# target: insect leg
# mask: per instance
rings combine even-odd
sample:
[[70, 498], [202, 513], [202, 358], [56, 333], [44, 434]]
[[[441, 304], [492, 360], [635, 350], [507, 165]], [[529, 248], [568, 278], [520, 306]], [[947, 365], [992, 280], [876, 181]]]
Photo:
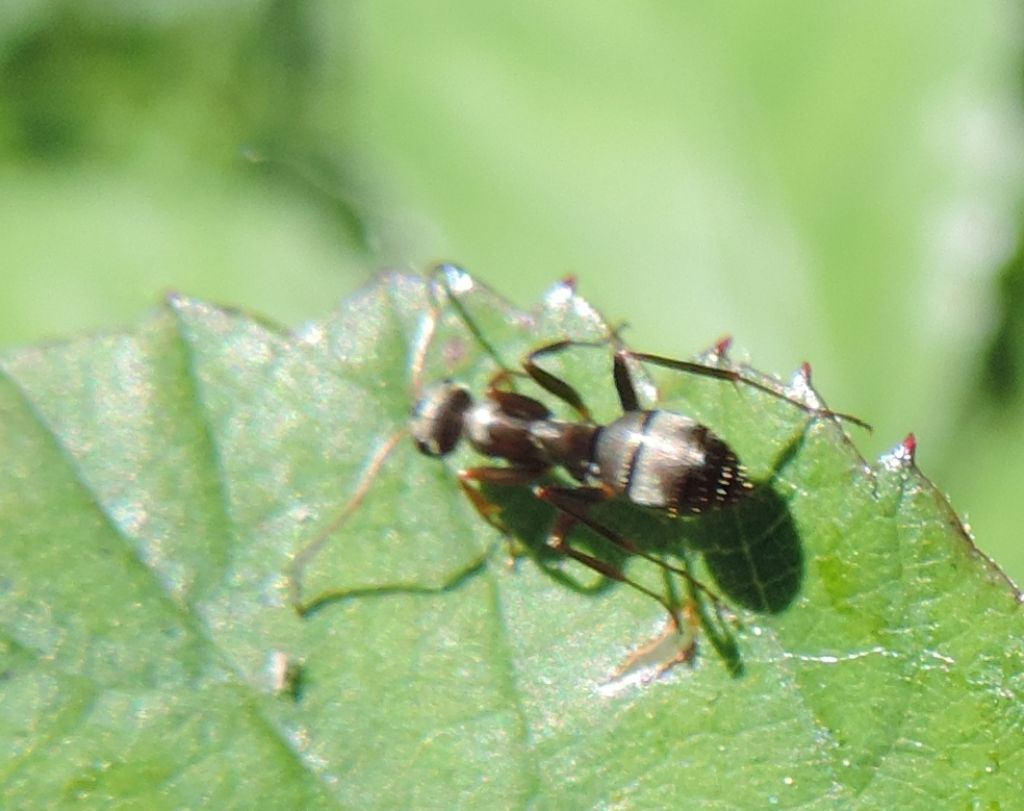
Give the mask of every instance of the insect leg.
[[571, 515], [575, 521], [584, 525], [628, 554], [642, 558], [658, 566], [681, 576], [696, 589], [704, 593], [716, 606], [716, 612], [724, 603], [719, 596], [685, 569], [673, 565], [641, 549], [628, 539], [592, 518], [587, 511], [589, 505], [608, 498], [600, 488], [548, 486], [540, 486], [534, 491], [538, 498], [550, 503], [562, 512]]
[[[589, 506], [608, 497], [599, 488], [535, 487], [535, 495], [556, 507], [564, 518], [563, 533], [575, 523], [582, 524], [629, 554], [641, 557], [668, 571], [683, 577], [689, 585], [690, 593], [683, 605], [683, 615], [664, 598], [635, 583], [616, 569], [601, 561], [590, 567], [613, 579], [626, 583], [653, 597], [669, 612], [670, 624], [666, 631], [651, 647], [656, 647], [675, 630], [686, 636], [688, 628], [692, 634], [699, 626], [705, 629], [710, 641], [735, 676], [743, 669], [733, 637], [726, 629], [731, 612], [719, 596], [689, 572], [646, 553], [626, 538], [593, 519], [588, 513]], [[657, 669], [659, 675], [678, 663], [692, 659], [694, 641], [675, 656]], [[621, 669], [623, 673], [645, 659], [648, 648], [640, 648]], [[717, 622], [712, 622], [705, 612], [703, 602], [697, 599], [697, 592], [703, 593], [713, 604]], [[551, 544], [586, 565], [591, 563], [581, 559], [580, 554], [571, 554], [563, 548], [566, 544], [563, 537], [561, 545]]]
[[613, 377], [623, 412], [628, 412], [640, 410], [640, 406], [635, 387], [624, 356], [621, 351], [616, 351], [613, 362]]
[[545, 390], [561, 399], [573, 408], [587, 421], [592, 421], [590, 414], [578, 392], [568, 383], [540, 367], [537, 362], [540, 357], [579, 347], [604, 348], [613, 343], [618, 349], [615, 355], [613, 371], [616, 388], [623, 411], [638, 411], [640, 407], [636, 388], [626, 362], [628, 355], [620, 357], [623, 351], [619, 333], [624, 324], [612, 330], [608, 337], [600, 341], [580, 341], [565, 339], [548, 344], [532, 351], [524, 359], [522, 363], [525, 373]]
[[[655, 671], [649, 676], [642, 679], [644, 683], [657, 680], [678, 664], [691, 663], [695, 657], [697, 646], [697, 634], [701, 626], [700, 621], [692, 600], [688, 600], [684, 605], [682, 611], [686, 623], [686, 627], [678, 627], [674, 618], [668, 619], [661, 633], [632, 651], [624, 662], [615, 669], [610, 678], [612, 683], [631, 677], [633, 673], [653, 666]], [[670, 646], [666, 655], [666, 646]]]
[[537, 364], [537, 359], [544, 355], [554, 354], [576, 345], [577, 342], [570, 340], [563, 340], [545, 345], [528, 353], [522, 361], [522, 365], [526, 374], [543, 389], [564, 402], [576, 411], [584, 421], [593, 422], [592, 417], [579, 392], [567, 382], [553, 374], [545, 370]]
[[458, 473], [458, 481], [469, 501], [483, 519], [502, 532], [508, 532], [507, 528], [498, 520], [497, 515], [500, 511], [500, 506], [486, 496], [479, 487], [472, 486], [474, 483], [501, 486], [523, 486], [534, 482], [545, 473], [547, 467], [513, 467], [482, 466], [465, 469]]
[[629, 585], [660, 603], [678, 628], [681, 620], [678, 609], [672, 605], [662, 596], [630, 578], [617, 568], [597, 558], [577, 550], [569, 544], [567, 537], [572, 528], [580, 521], [574, 513], [564, 510], [556, 504], [560, 512], [547, 542], [551, 548], [608, 578]]

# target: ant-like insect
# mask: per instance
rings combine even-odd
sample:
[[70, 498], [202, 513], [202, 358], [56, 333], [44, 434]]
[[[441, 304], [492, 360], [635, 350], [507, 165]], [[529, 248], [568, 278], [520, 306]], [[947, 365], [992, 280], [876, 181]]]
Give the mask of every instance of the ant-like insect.
[[[446, 301], [452, 305], [472, 335], [498, 367], [479, 400], [464, 385], [447, 379], [420, 392], [420, 377], [443, 303], [434, 302], [413, 365], [413, 384], [416, 401], [408, 431], [420, 452], [431, 457], [447, 457], [463, 440], [484, 457], [503, 463], [476, 466], [458, 471], [458, 481], [479, 514], [494, 524], [497, 508], [480, 486], [531, 486], [534, 497], [556, 509], [556, 518], [548, 538], [549, 547], [612, 580], [625, 583], [661, 603], [676, 629], [683, 628], [678, 607], [663, 596], [631, 578], [616, 567], [573, 546], [568, 539], [573, 528], [580, 523], [630, 556], [639, 556], [681, 576], [720, 606], [722, 600], [684, 568], [672, 566], [593, 517], [592, 507], [615, 498], [673, 516], [697, 514], [737, 503], [754, 489], [734, 450], [710, 429], [690, 417], [667, 410], [641, 408], [630, 364], [647, 364], [748, 386], [790, 403], [814, 417], [838, 419], [869, 427], [857, 418], [798, 400], [778, 389], [733, 369], [627, 350], [614, 329], [603, 341], [558, 340], [528, 352], [517, 371], [505, 365], [458, 299], [449, 277], [463, 272], [443, 264], [430, 276], [428, 291], [439, 281]], [[622, 414], [608, 424], [597, 423], [574, 386], [540, 366], [541, 359], [578, 347], [610, 346], [614, 349], [612, 374]], [[396, 434], [377, 451], [344, 511], [322, 534], [296, 556], [293, 599], [299, 612], [304, 615], [330, 598], [321, 597], [302, 605], [297, 582], [305, 565], [358, 507], [402, 434]], [[539, 400], [512, 390], [516, 378], [526, 378], [573, 410], [578, 420], [559, 419]], [[560, 469], [574, 480], [574, 484], [551, 483], [551, 473]]]

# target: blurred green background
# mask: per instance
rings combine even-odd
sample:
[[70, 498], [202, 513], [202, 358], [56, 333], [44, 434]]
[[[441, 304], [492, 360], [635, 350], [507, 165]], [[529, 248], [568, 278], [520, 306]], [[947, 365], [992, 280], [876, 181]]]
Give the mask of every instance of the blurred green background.
[[858, 443], [872, 458], [916, 431], [920, 464], [972, 524], [981, 547], [1023, 580], [1024, 411], [1019, 365], [1024, 354], [1024, 275], [1019, 246], [1024, 162], [1021, 8], [991, 0], [968, 3], [671, 3], [326, 2], [314, 0], [187, 1], [5, 0], [0, 16], [0, 346], [131, 325], [169, 288], [243, 307], [292, 325], [324, 314], [379, 267], [422, 270], [439, 259], [453, 259], [525, 307], [559, 276], [577, 274], [582, 292], [614, 319], [629, 319], [635, 347], [685, 357], [729, 332], [762, 369], [786, 374], [808, 358], [829, 401], [877, 426]]

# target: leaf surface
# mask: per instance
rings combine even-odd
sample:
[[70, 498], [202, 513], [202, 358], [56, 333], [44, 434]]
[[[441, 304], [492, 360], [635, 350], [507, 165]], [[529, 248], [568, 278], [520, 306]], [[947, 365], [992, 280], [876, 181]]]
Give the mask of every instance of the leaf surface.
[[[360, 506], [301, 572], [303, 595], [336, 594], [303, 619], [289, 605], [289, 572], [295, 557], [335, 521], [379, 450], [405, 428], [415, 385], [409, 363], [421, 341], [430, 300], [419, 277], [384, 275], [330, 319], [291, 336], [240, 314], [178, 296], [133, 331], [6, 353], [0, 383], [0, 477], [0, 734], [12, 756], [0, 768], [9, 805], [124, 802], [153, 807], [519, 808], [524, 807], [857, 808], [1009, 807], [1017, 800], [1024, 748], [1022, 624], [1018, 591], [974, 547], [947, 502], [917, 470], [905, 445], [869, 469], [839, 426], [753, 389], [665, 371], [652, 374], [663, 406], [695, 416], [730, 441], [760, 485], [752, 499], [735, 510], [673, 522], [623, 504], [601, 507], [600, 518], [657, 555], [670, 557], [722, 594], [734, 616], [701, 628], [694, 662], [655, 680], [611, 678], [633, 648], [659, 633], [665, 613], [655, 600], [550, 555], [542, 541], [553, 514], [524, 491], [496, 495], [528, 554], [510, 567], [503, 537], [477, 514], [456, 484], [455, 470], [480, 461], [461, 450], [449, 463], [421, 457], [403, 436], [381, 466]], [[465, 276], [455, 276], [463, 303], [507, 364], [548, 339], [598, 340], [607, 330], [600, 317], [565, 284], [554, 287], [535, 313], [519, 313]], [[425, 356], [424, 382], [451, 375], [481, 392], [496, 367], [448, 308]], [[617, 413], [607, 350], [580, 347], [545, 362], [580, 390], [601, 421]], [[662, 570], [644, 560], [625, 560], [582, 531], [575, 540], [653, 589], [668, 589]]]

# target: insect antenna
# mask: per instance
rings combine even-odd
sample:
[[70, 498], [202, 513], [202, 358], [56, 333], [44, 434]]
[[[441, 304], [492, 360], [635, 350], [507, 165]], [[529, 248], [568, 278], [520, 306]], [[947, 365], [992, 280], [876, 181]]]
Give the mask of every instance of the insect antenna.
[[[478, 345], [494, 362], [505, 376], [523, 376], [520, 372], [505, 362], [496, 348], [485, 335], [460, 298], [459, 292], [453, 289], [453, 279], [459, 286], [468, 288], [475, 284], [466, 272], [454, 265], [448, 263], [439, 265], [433, 269], [428, 278], [428, 291], [432, 299], [433, 325], [435, 329], [445, 303], [450, 305]], [[437, 301], [436, 286], [440, 286], [444, 296], [444, 301]]]
[[[570, 348], [604, 348], [611, 346], [617, 358], [639, 364], [649, 364], [697, 376], [720, 380], [738, 385], [745, 385], [788, 403], [816, 418], [825, 418], [854, 424], [871, 432], [871, 425], [858, 417], [847, 413], [835, 411], [823, 404], [812, 404], [801, 400], [784, 390], [781, 382], [768, 377], [766, 382], [745, 373], [746, 367], [739, 368], [716, 366], [697, 361], [687, 361], [628, 349], [620, 337], [627, 324], [623, 323], [612, 327], [606, 337], [595, 341], [585, 341], [566, 339], [554, 342], [531, 352], [528, 358], [531, 363], [542, 356], [560, 353]], [[626, 373], [626, 365], [616, 362], [614, 369], [614, 380], [625, 410], [635, 409], [639, 407], [634, 391], [630, 391], [621, 376]], [[805, 363], [801, 372], [809, 386], [809, 367]], [[717, 354], [722, 357], [726, 345], [725, 341], [719, 346]]]
[[318, 605], [323, 601], [319, 596], [308, 603], [302, 601], [302, 574], [311, 561], [316, 557], [334, 534], [338, 532], [359, 508], [372, 488], [376, 479], [388, 458], [406, 433], [406, 428], [392, 433], [376, 450], [369, 459], [349, 500], [341, 510], [318, 534], [313, 540], [300, 549], [291, 562], [288, 579], [291, 603], [300, 616], [305, 616], [312, 606]]
[[[287, 573], [290, 600], [297, 613], [304, 616], [325, 601], [322, 594], [305, 603], [302, 597], [302, 578], [305, 570], [335, 534], [339, 532], [362, 505], [388, 459], [404, 437], [410, 433], [407, 424], [391, 433], [370, 455], [348, 501], [318, 534], [294, 555]], [[442, 265], [434, 269], [425, 281], [428, 304], [410, 362], [410, 402], [417, 403], [422, 393], [424, 372], [427, 360], [445, 304], [451, 303], [470, 332], [485, 351], [500, 364], [500, 358], [461, 303], [452, 287], [449, 276], [457, 273], [461, 278], [470, 279], [464, 272], [450, 265]], [[439, 282], [444, 292], [444, 300], [439, 300], [433, 286]]]
[[[434, 268], [425, 279], [427, 306], [411, 354], [409, 368], [410, 403], [418, 404], [424, 393], [424, 379], [429, 358], [445, 309], [449, 306], [475, 342], [500, 370], [496, 378], [509, 379], [525, 376], [523, 372], [508, 365], [461, 300], [460, 294], [473, 288], [476, 284], [469, 275], [455, 265], [441, 264]], [[288, 570], [289, 592], [292, 605], [299, 614], [304, 616], [324, 602], [324, 594], [305, 603], [302, 596], [302, 580], [304, 571], [329, 542], [357, 512], [372, 489], [382, 469], [403, 438], [410, 434], [410, 425], [406, 424], [386, 437], [369, 456], [349, 499], [334, 518], [325, 525], [314, 538], [294, 555]]]
[[[823, 405], [814, 405], [801, 401], [788, 393], [753, 377], [736, 368], [715, 366], [695, 361], [688, 361], [624, 349], [619, 349], [621, 353], [634, 360], [682, 372], [749, 386], [755, 389], [787, 402], [815, 417], [823, 417], [850, 423], [870, 431], [872, 428], [870, 424], [853, 415], [835, 411]], [[803, 369], [804, 377], [810, 377], [806, 364]]]

